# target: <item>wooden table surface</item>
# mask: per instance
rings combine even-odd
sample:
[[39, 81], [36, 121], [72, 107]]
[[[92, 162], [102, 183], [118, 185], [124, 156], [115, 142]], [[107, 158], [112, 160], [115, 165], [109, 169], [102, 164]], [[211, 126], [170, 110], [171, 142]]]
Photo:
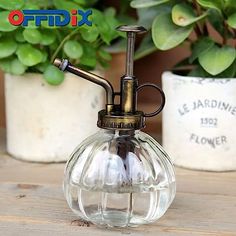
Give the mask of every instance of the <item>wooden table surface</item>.
[[132, 229], [123, 229], [111, 230], [98, 228], [91, 224], [85, 224], [79, 220], [77, 218], [68, 207], [64, 198], [61, 185], [62, 181], [64, 164], [38, 164], [22, 162], [14, 159], [6, 154], [3, 139], [1, 137], [0, 148], [0, 236], [62, 236], [83, 236], [94, 235], [99, 236], [122, 235], [139, 236], [143, 235], [154, 236], [164, 235], [169, 236], [176, 235], [180, 236], [193, 235], [220, 235], [225, 236], [236, 235], [236, 172], [219, 173], [191, 171], [179, 168], [176, 168], [177, 178], [177, 192], [175, 200], [165, 215], [157, 222], [153, 224]]

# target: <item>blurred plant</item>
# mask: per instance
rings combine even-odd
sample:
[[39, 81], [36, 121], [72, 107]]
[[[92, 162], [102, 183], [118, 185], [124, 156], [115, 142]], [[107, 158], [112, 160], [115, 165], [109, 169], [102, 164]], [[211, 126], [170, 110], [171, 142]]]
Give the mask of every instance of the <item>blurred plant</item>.
[[[136, 59], [140, 58], [156, 50], [167, 50], [177, 46], [184, 42], [191, 47], [191, 56], [178, 64], [176, 70], [190, 66], [191, 70], [189, 76], [212, 77], [223, 77], [232, 78], [236, 76], [236, 51], [234, 46], [236, 37], [236, 0], [144, 0], [133, 0], [130, 5], [138, 10], [139, 24], [144, 25], [152, 31], [142, 42], [136, 54]], [[221, 39], [220, 42], [213, 39], [210, 33], [213, 30], [218, 33]], [[195, 35], [194, 37], [190, 37], [190, 34]]]
[[[59, 85], [64, 79], [64, 74], [51, 64], [55, 57], [67, 57], [75, 64], [88, 69], [93, 69], [99, 64], [104, 67], [107, 67], [111, 56], [104, 48], [106, 45], [110, 45], [113, 40], [117, 39], [122, 35], [114, 29], [119, 25], [123, 23], [117, 17], [116, 10], [111, 7], [106, 7], [97, 0], [16, 0], [12, 1], [0, 0], [0, 68], [4, 71], [11, 74], [20, 75], [29, 72], [43, 73], [46, 81], [53, 85]], [[92, 27], [86, 25], [81, 27], [72, 27], [69, 25], [65, 27], [49, 27], [47, 22], [43, 22], [41, 27], [36, 27], [33, 21], [26, 27], [21, 27], [12, 26], [8, 20], [9, 11], [17, 9], [63, 9], [69, 11], [73, 9], [92, 9], [93, 13], [90, 17], [93, 23]]]

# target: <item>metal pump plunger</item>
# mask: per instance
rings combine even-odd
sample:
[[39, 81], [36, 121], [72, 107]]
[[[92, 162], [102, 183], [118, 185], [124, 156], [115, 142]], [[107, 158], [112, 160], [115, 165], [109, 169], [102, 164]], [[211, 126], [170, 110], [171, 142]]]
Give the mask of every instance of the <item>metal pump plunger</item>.
[[[145, 117], [151, 117], [159, 114], [162, 110], [165, 104], [165, 96], [162, 90], [158, 86], [154, 84], [148, 83], [138, 86], [138, 81], [133, 74], [134, 58], [135, 38], [137, 33], [141, 33], [146, 32], [145, 28], [141, 26], [121, 26], [116, 29], [123, 32], [127, 32], [127, 43], [126, 64], [126, 68], [125, 75], [121, 77], [121, 81], [120, 92], [114, 92], [112, 86], [109, 81], [96, 75], [86, 71], [80, 69], [71, 65], [67, 59], [61, 60], [56, 58], [53, 64], [63, 71], [67, 71], [72, 73], [101, 86], [105, 89], [106, 93], [106, 109], [102, 110], [98, 113], [98, 121], [97, 123], [98, 127], [106, 129], [131, 130], [141, 129], [141, 128], [145, 127]], [[156, 89], [160, 92], [161, 98], [161, 104], [158, 109], [154, 112], [148, 114], [141, 111], [137, 111], [137, 92], [141, 89], [148, 86]], [[114, 96], [120, 96], [120, 104], [114, 104]]]

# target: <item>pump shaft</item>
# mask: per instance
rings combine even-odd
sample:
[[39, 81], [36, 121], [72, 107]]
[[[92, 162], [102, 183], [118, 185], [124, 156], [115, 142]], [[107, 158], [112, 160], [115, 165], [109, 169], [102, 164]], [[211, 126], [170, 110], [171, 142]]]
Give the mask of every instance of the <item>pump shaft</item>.
[[121, 79], [121, 98], [120, 96], [121, 102], [120, 100], [121, 106], [121, 111], [125, 114], [133, 114], [136, 112], [137, 102], [137, 92], [138, 82], [136, 78], [135, 78], [133, 74], [134, 62], [134, 54], [135, 44], [136, 34], [146, 32], [145, 28], [141, 26], [128, 26], [124, 25], [126, 26], [121, 26], [117, 28], [117, 30], [128, 33], [127, 34], [127, 40], [126, 61], [126, 65], [125, 74]]

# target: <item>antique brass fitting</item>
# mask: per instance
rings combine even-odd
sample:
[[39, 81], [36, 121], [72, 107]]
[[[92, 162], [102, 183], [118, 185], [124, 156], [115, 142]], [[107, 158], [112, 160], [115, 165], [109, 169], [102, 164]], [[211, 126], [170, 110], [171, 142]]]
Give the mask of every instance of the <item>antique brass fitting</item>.
[[[120, 88], [120, 92], [114, 92], [113, 88], [109, 81], [96, 75], [86, 71], [80, 69], [70, 64], [67, 59], [61, 60], [59, 59], [55, 59], [54, 64], [56, 66], [61, 70], [70, 72], [92, 82], [97, 84], [101, 86], [105, 89], [106, 93], [106, 108], [98, 113], [98, 119], [97, 126], [104, 129], [121, 130], [135, 130], [140, 129], [145, 127], [145, 118], [148, 117], [154, 116], [161, 112], [165, 104], [165, 96], [163, 92], [157, 85], [149, 83], [138, 86], [138, 82], [137, 78], [133, 74], [134, 58], [135, 38], [137, 33], [141, 33], [146, 32], [145, 28], [141, 26], [121, 26], [116, 29], [123, 32], [127, 32], [127, 42], [126, 65], [125, 75], [121, 77]], [[161, 104], [155, 112], [148, 114], [141, 111], [137, 111], [137, 95], [138, 91], [147, 86], [157, 89], [160, 93], [161, 97]], [[115, 96], [120, 96], [120, 104], [114, 104], [114, 100]]]

